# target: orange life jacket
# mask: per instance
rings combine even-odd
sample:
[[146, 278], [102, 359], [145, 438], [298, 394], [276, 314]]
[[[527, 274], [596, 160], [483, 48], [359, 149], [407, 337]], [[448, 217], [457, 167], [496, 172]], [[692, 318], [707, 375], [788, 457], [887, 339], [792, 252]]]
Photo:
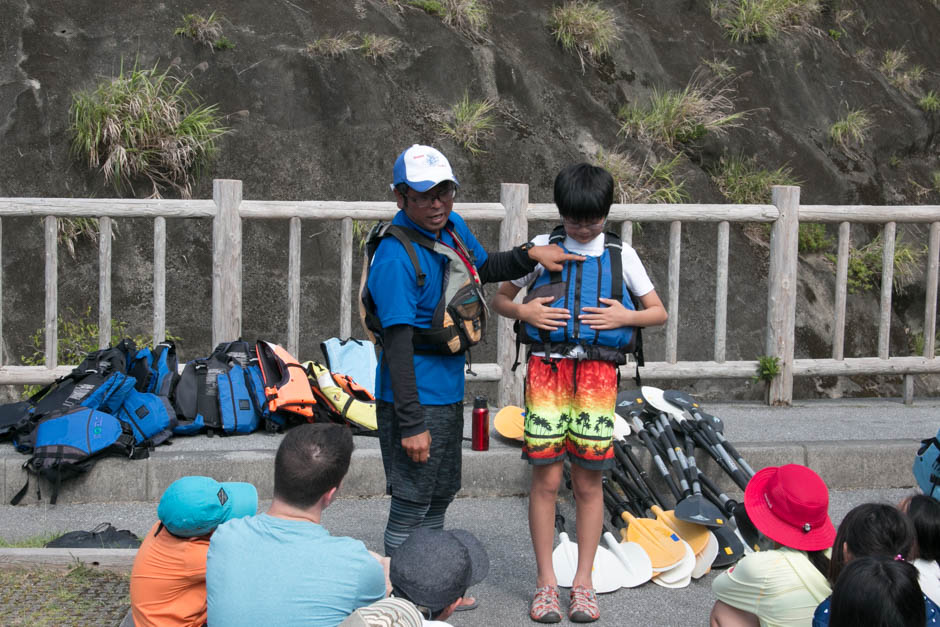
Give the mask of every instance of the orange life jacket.
[[313, 423], [314, 413], [312, 408], [316, 401], [304, 367], [288, 352], [281, 346], [270, 342], [258, 341], [257, 346], [258, 361], [261, 368], [266, 399], [271, 412], [284, 411], [295, 413]]

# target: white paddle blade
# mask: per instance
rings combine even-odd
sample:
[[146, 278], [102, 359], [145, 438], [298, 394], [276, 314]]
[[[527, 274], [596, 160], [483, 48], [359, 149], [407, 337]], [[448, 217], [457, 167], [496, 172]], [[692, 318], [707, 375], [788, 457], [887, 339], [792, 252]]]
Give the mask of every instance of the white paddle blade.
[[719, 545], [717, 539], [713, 533], [709, 532], [708, 542], [705, 547], [700, 553], [696, 555], [696, 559], [695, 566], [691, 574], [692, 579], [698, 579], [705, 575], [709, 570], [719, 551]]
[[613, 435], [616, 440], [623, 441], [626, 437], [630, 435], [631, 430], [629, 425], [620, 415], [615, 415]]
[[653, 574], [651, 561], [649, 557], [639, 544], [632, 542], [618, 542], [611, 532], [605, 532], [603, 536], [611, 553], [617, 558], [621, 565], [622, 571], [621, 586], [629, 588], [637, 587], [650, 580]]
[[623, 567], [621, 563], [613, 553], [603, 547], [598, 546], [593, 562], [592, 575], [592, 583], [597, 593], [601, 594], [613, 592], [621, 588], [623, 584]]
[[567, 533], [562, 531], [559, 535], [560, 542], [553, 552], [552, 557], [553, 569], [555, 573], [559, 587], [571, 587], [577, 567], [578, 557], [577, 545], [571, 542]]
[[[598, 594], [613, 592], [621, 587], [622, 567], [616, 557], [602, 547], [598, 547], [593, 563], [592, 574], [592, 584]], [[578, 546], [570, 540], [567, 533], [559, 533], [560, 543], [553, 552], [552, 560], [558, 586], [568, 588], [572, 586], [578, 563]]]
[[673, 584], [681, 582], [682, 580], [691, 578], [691, 574], [695, 566], [695, 555], [688, 543], [682, 541], [686, 552], [679, 564], [668, 570], [662, 572], [653, 579], [658, 583]]
[[650, 386], [642, 386], [641, 391], [643, 396], [651, 406], [660, 411], [672, 416], [678, 420], [684, 419], [683, 409], [677, 406], [664, 398], [664, 390]]

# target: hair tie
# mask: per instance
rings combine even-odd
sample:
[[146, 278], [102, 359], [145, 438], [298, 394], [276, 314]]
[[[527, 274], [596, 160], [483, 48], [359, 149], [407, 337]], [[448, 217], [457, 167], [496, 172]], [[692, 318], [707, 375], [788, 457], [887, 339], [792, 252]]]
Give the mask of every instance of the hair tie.
[[901, 554], [897, 554], [894, 559], [896, 561], [905, 561], [903, 556]]

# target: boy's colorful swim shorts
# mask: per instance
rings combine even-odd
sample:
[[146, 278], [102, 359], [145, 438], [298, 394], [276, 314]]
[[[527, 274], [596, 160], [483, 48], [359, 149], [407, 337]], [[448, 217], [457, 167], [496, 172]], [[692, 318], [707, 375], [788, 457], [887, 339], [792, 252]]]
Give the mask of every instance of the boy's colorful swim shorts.
[[550, 359], [538, 356], [530, 356], [527, 366], [525, 390], [525, 430], [522, 456], [534, 465], [550, 464], [564, 459], [566, 455], [581, 467], [599, 470], [611, 467], [613, 460], [612, 439], [618, 382], [618, 372], [614, 363], [606, 361], [566, 359]]

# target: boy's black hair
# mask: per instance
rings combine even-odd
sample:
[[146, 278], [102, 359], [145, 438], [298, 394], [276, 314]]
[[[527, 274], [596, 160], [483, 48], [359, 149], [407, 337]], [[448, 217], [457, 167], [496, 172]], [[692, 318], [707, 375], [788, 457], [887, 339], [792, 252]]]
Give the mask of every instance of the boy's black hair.
[[852, 560], [841, 573], [834, 586], [829, 613], [829, 627], [841, 627], [862, 625], [892, 627], [920, 627], [926, 623], [926, 612], [924, 598], [918, 582], [918, 571], [914, 566], [903, 561], [890, 558], [870, 556]]
[[554, 201], [562, 218], [566, 218], [579, 222], [588, 222], [606, 219], [613, 201], [614, 180], [610, 173], [603, 168], [586, 163], [578, 163], [566, 167], [559, 172], [554, 181]]
[[940, 503], [930, 497], [921, 494], [912, 496], [909, 500], [907, 508], [907, 514], [914, 527], [916, 538], [914, 556], [925, 560], [940, 561]]
[[847, 514], [840, 524], [833, 545], [829, 573], [829, 581], [834, 584], [850, 559], [846, 554], [846, 546], [852, 560], [867, 556], [879, 556], [893, 558], [898, 555], [905, 559], [909, 557], [914, 541], [914, 528], [907, 516], [894, 506], [881, 503], [867, 503], [855, 507]]
[[275, 497], [295, 507], [305, 509], [315, 504], [329, 490], [338, 486], [348, 470], [353, 448], [353, 442], [350, 429], [341, 425], [329, 423], [299, 425], [287, 431], [276, 453], [275, 462], [274, 493]]

